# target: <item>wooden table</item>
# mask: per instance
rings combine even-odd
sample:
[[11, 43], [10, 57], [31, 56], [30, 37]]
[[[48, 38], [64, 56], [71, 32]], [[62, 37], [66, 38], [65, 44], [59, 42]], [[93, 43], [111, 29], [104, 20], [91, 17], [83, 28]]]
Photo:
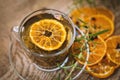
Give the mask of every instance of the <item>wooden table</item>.
[[[0, 32], [0, 64], [0, 80], [21, 80], [16, 74], [10, 64], [9, 61], [8, 53], [10, 40], [9, 38], [10, 34], [10, 29], [14, 26], [19, 25], [21, 21], [25, 16], [31, 12], [41, 8], [43, 8], [45, 7], [57, 9], [66, 13], [68, 12], [68, 6], [70, 6], [72, 2], [72, 0], [0, 0]], [[120, 3], [117, 2], [117, 0], [111, 1], [113, 0], [107, 0], [103, 3], [100, 3], [100, 1], [97, 2], [100, 4], [101, 6], [101, 4], [107, 7], [112, 10], [115, 15], [115, 34], [120, 34]], [[113, 75], [107, 79], [99, 79], [95, 78], [93, 79], [89, 78], [89, 75], [85, 73], [86, 74], [82, 74], [87, 78], [79, 78], [78, 80], [110, 80], [120, 80], [120, 69], [117, 69]], [[39, 74], [42, 74], [38, 77], [32, 76], [31, 80], [53, 80], [55, 76], [56, 73], [50, 73], [40, 72], [39, 70]], [[23, 75], [25, 73], [24, 68], [22, 71]], [[31, 68], [32, 67], [28, 67], [28, 72]], [[29, 76], [29, 75], [30, 74], [26, 75]], [[27, 65], [22, 65], [25, 66]], [[15, 57], [17, 57], [16, 55]], [[38, 74], [37, 72], [36, 74]]]

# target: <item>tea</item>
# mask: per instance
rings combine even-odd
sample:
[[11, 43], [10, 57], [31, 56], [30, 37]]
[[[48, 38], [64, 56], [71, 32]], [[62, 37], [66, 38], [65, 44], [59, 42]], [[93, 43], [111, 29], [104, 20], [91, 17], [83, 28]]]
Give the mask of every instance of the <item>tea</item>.
[[[34, 62], [41, 67], [46, 68], [53, 68], [57, 67], [57, 64], [63, 64], [64, 61], [67, 57], [69, 52], [68, 48], [70, 47], [70, 44], [72, 44], [72, 41], [74, 37], [74, 29], [71, 24], [65, 17], [65, 16], [57, 14], [53, 15], [55, 14], [49, 13], [42, 13], [35, 15], [26, 21], [22, 26], [20, 36], [22, 40], [23, 43], [29, 51], [30, 53], [33, 57], [34, 58], [33, 61]], [[32, 42], [31, 38], [30, 37], [30, 33], [31, 25], [39, 21], [45, 20], [46, 19], [54, 20], [56, 21], [63, 25], [66, 33], [65, 39], [61, 46], [58, 48], [54, 50], [45, 50], [41, 48]], [[46, 32], [46, 36], [50, 35], [48, 34], [52, 35], [49, 33], [47, 34]]]

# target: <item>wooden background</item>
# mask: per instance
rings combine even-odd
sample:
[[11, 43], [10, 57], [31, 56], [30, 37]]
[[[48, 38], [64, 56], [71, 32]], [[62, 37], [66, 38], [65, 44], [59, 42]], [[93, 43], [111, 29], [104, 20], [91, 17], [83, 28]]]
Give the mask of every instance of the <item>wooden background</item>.
[[[72, 0], [0, 0], [0, 80], [21, 80], [16, 74], [13, 70], [9, 62], [8, 52], [10, 40], [9, 41], [10, 29], [14, 26], [19, 25], [19, 24], [24, 17], [31, 12], [44, 7], [57, 9], [66, 13], [68, 12], [68, 6], [70, 6], [72, 2]], [[103, 5], [112, 10], [115, 15], [115, 34], [120, 34], [120, 5], [119, 0], [110, 0], [100, 1], [98, 0], [98, 3], [103, 6]], [[114, 75], [113, 75], [107, 79], [102, 79], [90, 78], [89, 75], [85, 74], [84, 76], [87, 78], [80, 78], [76, 80], [120, 80], [120, 69], [119, 69], [115, 71]], [[36, 71], [36, 74], [38, 74], [42, 75], [38, 77], [32, 76], [31, 80], [53, 80], [54, 76], [56, 73], [49, 74], [42, 72], [39, 71], [38, 73]], [[17, 59], [17, 56], [13, 56], [16, 57]], [[24, 69], [23, 72], [24, 74]], [[33, 74], [32, 72], [31, 74]]]

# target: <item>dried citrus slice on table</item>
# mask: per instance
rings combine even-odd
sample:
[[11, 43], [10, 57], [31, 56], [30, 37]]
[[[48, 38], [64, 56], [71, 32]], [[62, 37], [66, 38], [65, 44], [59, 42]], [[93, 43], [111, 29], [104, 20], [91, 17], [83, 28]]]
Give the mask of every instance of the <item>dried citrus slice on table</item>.
[[42, 20], [41, 20], [32, 24], [30, 27], [30, 31], [29, 33], [32, 43], [33, 43], [40, 48], [44, 50], [49, 51], [55, 50], [61, 47], [64, 42], [66, 38], [66, 31], [64, 27], [59, 21], [51, 19], [44, 19]]
[[120, 65], [120, 36], [113, 36], [111, 37], [106, 40], [107, 48], [107, 55], [110, 60], [115, 63], [119, 65]]
[[78, 20], [78, 19], [82, 19], [84, 22], [84, 19], [93, 15], [100, 15], [98, 14], [104, 15], [110, 19], [110, 20], [114, 21], [114, 17], [115, 18], [113, 13], [108, 9], [104, 7], [95, 7], [97, 8], [89, 7], [82, 7], [84, 8], [79, 8], [75, 9], [70, 12], [70, 16], [75, 24], [80, 24]]
[[104, 7], [99, 7], [95, 8], [97, 14], [101, 14], [106, 16], [113, 21], [114, 21], [115, 17], [112, 11]]
[[82, 19], [83, 20], [88, 17], [96, 13], [97, 12], [94, 12], [92, 8], [79, 8], [72, 10], [72, 12], [70, 14], [70, 16], [73, 22], [77, 25], [79, 24], [79, 19]]
[[[88, 42], [90, 49], [90, 54], [87, 65], [90, 66], [94, 65], [95, 64], [96, 64], [101, 61], [104, 56], [106, 52], [106, 44], [104, 40], [100, 37], [98, 37], [93, 40]], [[80, 53], [81, 43], [77, 42], [75, 42], [72, 46], [72, 53], [75, 54], [79, 54]], [[86, 60], [87, 53], [88, 52], [84, 51], [80, 54], [82, 54], [82, 57], [80, 58], [75, 57], [75, 58], [80, 64], [84, 64], [84, 63]]]
[[108, 30], [108, 31], [104, 33], [99, 35], [101, 38], [105, 39], [109, 37], [111, 34], [112, 36], [112, 34], [114, 31], [114, 24], [110, 19], [103, 15], [95, 15], [91, 16], [85, 19], [85, 22], [88, 23], [89, 27], [89, 31], [92, 33], [94, 33], [104, 30]]
[[89, 73], [93, 76], [99, 78], [106, 78], [113, 74], [115, 69], [118, 65], [117, 65], [112, 62], [105, 56], [100, 62], [92, 66], [87, 66], [86, 69], [88, 72]]

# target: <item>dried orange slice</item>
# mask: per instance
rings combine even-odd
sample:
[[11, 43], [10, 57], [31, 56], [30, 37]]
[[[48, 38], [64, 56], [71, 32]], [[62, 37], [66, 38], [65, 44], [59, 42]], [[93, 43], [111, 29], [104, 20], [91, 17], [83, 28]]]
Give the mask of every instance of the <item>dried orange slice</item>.
[[85, 22], [87, 22], [89, 26], [89, 30], [91, 33], [95, 33], [103, 30], [108, 30], [108, 32], [106, 32], [100, 35], [99, 36], [104, 39], [108, 38], [113, 32], [114, 30], [114, 24], [110, 19], [103, 15], [95, 15], [91, 16], [85, 19]]
[[85, 7], [83, 8], [78, 8], [71, 11], [70, 16], [75, 24], [78, 24], [76, 25], [80, 24], [78, 20], [78, 19], [82, 19], [84, 22], [84, 19], [93, 15], [96, 15], [101, 14], [107, 16], [110, 20], [114, 21], [114, 17], [115, 18], [113, 13], [108, 9], [103, 7], [99, 7], [93, 8], [89, 7]]
[[117, 68], [117, 65], [112, 62], [106, 57], [104, 57], [101, 61], [100, 63], [99, 61], [99, 63], [92, 66], [87, 66], [86, 69], [88, 72], [89, 73], [93, 76], [99, 78], [106, 78], [113, 74], [113, 73], [115, 69], [116, 66]]
[[[90, 55], [88, 60], [88, 64], [86, 65], [91, 66], [95, 64], [96, 64], [101, 61], [104, 56], [106, 52], [106, 44], [104, 40], [100, 37], [96, 37], [93, 41], [89, 41], [88, 43], [90, 48]], [[79, 54], [80, 53], [81, 43], [79, 42], [75, 42], [72, 46], [72, 53], [75, 54]], [[75, 57], [75, 58], [80, 64], [84, 64], [85, 60], [86, 62], [86, 58], [87, 54], [86, 51], [84, 51], [81, 53], [82, 57], [80, 58]]]
[[102, 14], [106, 16], [113, 21], [115, 20], [115, 17], [112, 11], [104, 7], [99, 7], [95, 8], [97, 14]]
[[110, 60], [115, 63], [119, 65], [120, 65], [120, 36], [113, 36], [111, 37], [106, 40], [107, 48], [107, 55]]
[[72, 11], [69, 16], [70, 16], [72, 20], [76, 25], [80, 25], [79, 21], [77, 20], [82, 19], [84, 22], [84, 19], [92, 15], [96, 14], [96, 13], [93, 8], [79, 8], [72, 10]]
[[61, 46], [64, 42], [66, 38], [66, 31], [64, 27], [61, 23], [56, 20], [50, 19], [44, 19], [42, 20], [41, 20], [32, 24], [30, 27], [30, 31], [29, 33], [32, 43], [33, 43], [40, 48], [44, 50], [49, 51], [55, 50], [61, 47]]

